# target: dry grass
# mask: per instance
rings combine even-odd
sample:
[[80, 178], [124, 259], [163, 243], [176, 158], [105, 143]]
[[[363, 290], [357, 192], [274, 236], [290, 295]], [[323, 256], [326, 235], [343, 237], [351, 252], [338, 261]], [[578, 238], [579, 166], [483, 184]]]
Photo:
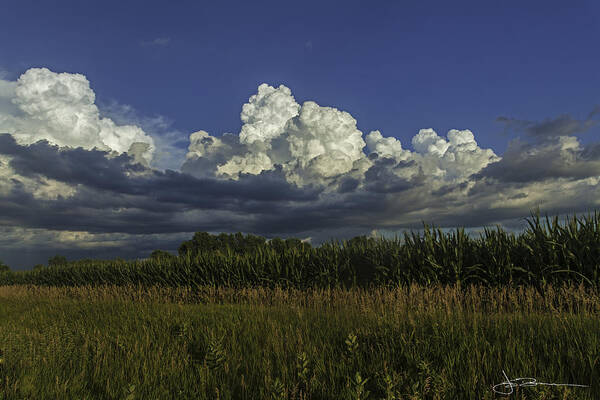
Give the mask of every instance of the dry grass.
[[600, 296], [582, 286], [546, 287], [544, 296], [532, 288], [452, 287], [448, 286], [359, 289], [248, 289], [120, 286], [82, 287], [29, 286], [0, 286], [0, 358], [0, 396], [1, 400], [50, 398], [79, 399], [287, 399], [494, 399], [491, 386], [503, 381], [501, 370], [505, 368], [511, 377], [532, 376], [543, 382], [587, 384], [592, 388], [520, 388], [518, 399], [597, 399], [600, 326]]
[[542, 294], [533, 287], [522, 286], [515, 288], [506, 287], [495, 288], [478, 285], [463, 287], [440, 285], [426, 287], [413, 284], [409, 286], [392, 288], [387, 287], [336, 289], [310, 289], [302, 290], [291, 288], [244, 288], [238, 289], [222, 287], [168, 287], [132, 285], [122, 286], [115, 285], [64, 287], [54, 287], [30, 285], [0, 286], [0, 298], [20, 298], [71, 299], [91, 301], [129, 301], [140, 303], [213, 304], [240, 304], [277, 306], [281, 305], [314, 308], [337, 308], [341, 307], [374, 311], [390, 309], [400, 311], [407, 310], [424, 311], [509, 313], [514, 312], [526, 313], [535, 312], [560, 312], [594, 314], [600, 313], [600, 296], [598, 292], [583, 285], [564, 284], [560, 287], [546, 286]]

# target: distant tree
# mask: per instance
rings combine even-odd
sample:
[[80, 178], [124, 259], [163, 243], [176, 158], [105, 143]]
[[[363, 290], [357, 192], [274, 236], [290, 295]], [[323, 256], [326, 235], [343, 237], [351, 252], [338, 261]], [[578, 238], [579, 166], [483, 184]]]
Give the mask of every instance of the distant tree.
[[347, 241], [347, 245], [350, 247], [367, 247], [372, 245], [376, 243], [376, 240], [372, 237], [368, 237], [364, 235], [360, 236], [357, 236]]
[[55, 266], [66, 265], [68, 262], [66, 256], [56, 255], [55, 256], [50, 258], [48, 261], [48, 266]]
[[191, 240], [183, 242], [178, 249], [179, 255], [184, 255], [189, 253], [194, 254], [201, 252], [207, 252], [220, 250], [224, 251], [228, 249], [241, 254], [266, 245], [266, 240], [264, 237], [252, 235], [244, 235], [240, 232], [233, 234], [222, 233], [218, 235], [212, 235], [206, 232], [196, 232]]
[[310, 243], [306, 242], [304, 242], [301, 240], [297, 238], [289, 238], [285, 240], [287, 247], [290, 248], [297, 248], [308, 249], [312, 247]]
[[177, 257], [166, 251], [160, 250], [156, 249], [158, 250], [155, 250], [151, 253], [150, 258], [154, 260], [163, 259], [172, 259]]
[[245, 236], [239, 232], [231, 235], [223, 234], [223, 233], [218, 236], [218, 239], [220, 246], [218, 247], [223, 248], [228, 247], [235, 252], [240, 254], [265, 246], [267, 240], [263, 237], [249, 234]]
[[33, 270], [40, 270], [46, 267], [44, 266], [46, 265], [41, 264], [36, 264], [35, 266], [34, 264]]
[[217, 243], [214, 236], [206, 232], [196, 232], [191, 240], [183, 242], [178, 249], [178, 254], [183, 255], [190, 253], [196, 253], [202, 251], [211, 251], [217, 249]]
[[4, 262], [0, 260], [0, 273], [2, 272], [6, 272], [10, 271], [10, 270], [9, 266], [4, 263]]
[[274, 249], [279, 252], [283, 251], [287, 249], [296, 248], [306, 249], [311, 248], [311, 244], [303, 242], [297, 238], [289, 238], [284, 240], [278, 237], [275, 237], [269, 241], [269, 245]]

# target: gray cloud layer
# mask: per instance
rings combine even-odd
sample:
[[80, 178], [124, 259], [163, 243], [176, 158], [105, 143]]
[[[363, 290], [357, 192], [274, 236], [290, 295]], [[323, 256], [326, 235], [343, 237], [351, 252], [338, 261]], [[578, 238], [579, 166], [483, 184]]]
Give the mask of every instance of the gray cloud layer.
[[187, 155], [179, 171], [154, 168], [153, 157], [161, 143], [136, 126], [117, 123], [100, 115], [87, 80], [82, 75], [58, 74], [43, 69], [27, 71], [17, 82], [0, 81], [0, 128], [7, 133], [0, 135], [0, 227], [8, 239], [0, 242], [0, 258], [14, 265], [17, 250], [30, 254], [28, 260], [46, 256], [54, 250], [73, 255], [119, 254], [141, 257], [149, 246], [172, 248], [193, 231], [239, 231], [265, 235], [310, 237], [315, 241], [363, 234], [420, 228], [422, 220], [446, 227], [503, 224], [509, 227], [536, 207], [551, 214], [580, 212], [600, 207], [600, 143], [582, 145], [574, 135], [594, 128], [595, 110], [584, 122], [565, 116], [536, 123], [505, 118], [501, 121], [535, 138], [534, 144], [512, 141], [503, 157], [479, 147], [471, 130], [450, 130], [444, 139], [431, 129], [421, 129], [411, 142], [413, 150], [405, 149], [397, 139], [374, 131], [364, 135], [350, 114], [311, 102], [297, 103], [287, 87], [262, 84], [241, 110], [242, 127], [239, 134], [212, 135], [202, 130], [190, 135]]
[[549, 118], [542, 121], [538, 122], [502, 117], [497, 118], [497, 121], [504, 124], [506, 130], [513, 130], [517, 132], [523, 132], [532, 137], [537, 138], [546, 138], [567, 136], [584, 133], [599, 123], [593, 118], [600, 113], [600, 106], [597, 106], [590, 112], [585, 120], [578, 120], [567, 114], [563, 114], [555, 118]]

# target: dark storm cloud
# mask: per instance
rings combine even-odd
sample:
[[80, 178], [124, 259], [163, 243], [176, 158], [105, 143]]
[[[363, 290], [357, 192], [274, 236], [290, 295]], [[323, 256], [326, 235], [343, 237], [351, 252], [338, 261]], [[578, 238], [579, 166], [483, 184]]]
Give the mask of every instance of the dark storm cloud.
[[[42, 141], [31, 145], [18, 145], [10, 135], [0, 135], [0, 153], [11, 157], [9, 164], [16, 174], [14, 179], [17, 183], [8, 195], [0, 197], [0, 224], [8, 226], [107, 233], [116, 232], [132, 234], [188, 232], [199, 231], [242, 231], [268, 235], [324, 229], [345, 228], [351, 220], [353, 228], [368, 227], [385, 206], [385, 197], [380, 194], [350, 191], [346, 193], [319, 198], [319, 190], [307, 187], [301, 189], [285, 181], [279, 169], [256, 175], [242, 175], [239, 180], [200, 179], [179, 172], [150, 170], [138, 164], [131, 164], [132, 158], [124, 155], [107, 159], [105, 151], [61, 148]], [[78, 186], [74, 194], [53, 199], [38, 199], [19, 182], [20, 177], [39, 179], [43, 177]]]
[[398, 192], [416, 185], [387, 172], [386, 168], [406, 168], [414, 165], [413, 161], [387, 166], [391, 160], [384, 158], [377, 162], [368, 174], [369, 184], [366, 191], [355, 192], [358, 181], [346, 177], [339, 195], [320, 198], [320, 190], [309, 187], [299, 188], [285, 180], [280, 168], [257, 175], [243, 174], [238, 181], [209, 178], [196, 178], [181, 172], [151, 170], [139, 164], [132, 164], [132, 158], [126, 155], [107, 157], [106, 151], [60, 148], [43, 141], [28, 145], [18, 145], [11, 135], [0, 135], [0, 153], [11, 157], [9, 164], [17, 175], [35, 179], [43, 177], [78, 186], [75, 194], [51, 200], [39, 199], [18, 185], [9, 195], [0, 199], [0, 212], [2, 224], [50, 229], [83, 230], [96, 233], [119, 232], [138, 234], [153, 232], [163, 233], [204, 230], [225, 230], [253, 232], [263, 234], [290, 233], [326, 228], [331, 229], [347, 227], [350, 220], [354, 227], [367, 227], [380, 217], [385, 204], [385, 194]]
[[590, 112], [585, 120], [578, 120], [567, 114], [563, 114], [555, 118], [548, 118], [540, 122], [534, 121], [522, 120], [501, 116], [496, 119], [505, 125], [505, 130], [525, 133], [530, 136], [539, 139], [549, 138], [561, 136], [569, 136], [577, 134], [584, 133], [593, 127], [599, 122], [593, 118], [600, 112], [600, 105]]
[[467, 188], [468, 184], [468, 182], [464, 182], [456, 185], [447, 185], [443, 186], [440, 188], [431, 192], [435, 197], [441, 197], [446, 195], [452, 193], [457, 190], [463, 190]]
[[[92, 232], [157, 233], [205, 230], [222, 230], [262, 232], [270, 230], [270, 226], [284, 226], [287, 222], [286, 215], [294, 213], [299, 204], [318, 201], [319, 190], [310, 187], [300, 188], [287, 182], [279, 169], [264, 172], [258, 175], [242, 175], [238, 181], [194, 177], [180, 172], [151, 170], [139, 164], [131, 164], [132, 158], [125, 155], [109, 158], [104, 151], [61, 148], [42, 141], [27, 146], [17, 144], [11, 135], [0, 135], [0, 154], [11, 156], [9, 164], [16, 174], [12, 181], [16, 184], [9, 194], [0, 197], [0, 224], [37, 228], [65, 230], [82, 230]], [[28, 192], [20, 181], [21, 177], [36, 179], [42, 186], [41, 176], [76, 186], [77, 190], [74, 194], [53, 199], [41, 199]], [[303, 216], [303, 226], [318, 226], [320, 222], [311, 219], [311, 215], [323, 218], [317, 211]], [[274, 223], [279, 218], [281, 224]]]
[[371, 157], [375, 164], [365, 172], [365, 178], [367, 182], [365, 190], [377, 193], [398, 193], [419, 185], [423, 183], [423, 176], [422, 171], [416, 178], [410, 179], [404, 179], [394, 173], [405, 168], [412, 167], [417, 163], [413, 160], [406, 162], [397, 162], [390, 158]]
[[96, 150], [61, 148], [42, 141], [26, 146], [19, 145], [10, 134], [0, 134], [0, 153], [11, 156], [10, 165], [18, 175], [29, 177], [42, 176], [72, 185], [82, 185], [88, 188], [118, 193], [124, 195], [141, 195], [162, 202], [171, 202], [196, 206], [210, 207], [206, 200], [211, 199], [220, 203], [225, 199], [238, 201], [248, 200], [271, 201], [307, 201], [316, 199], [319, 190], [309, 188], [300, 189], [286, 181], [280, 170], [266, 171], [258, 175], [242, 175], [239, 181], [195, 178], [190, 175], [171, 170], [159, 171], [146, 168], [140, 164], [132, 164], [133, 158], [124, 154], [111, 158], [107, 157], [108, 153]]
[[[346, 176], [338, 191], [326, 194], [309, 187], [300, 188], [287, 182], [279, 169], [257, 175], [242, 175], [238, 181], [209, 178], [198, 178], [176, 171], [157, 171], [132, 163], [132, 158], [125, 155], [109, 158], [103, 151], [62, 148], [41, 141], [31, 145], [18, 145], [10, 135], [0, 135], [0, 153], [11, 157], [9, 164], [17, 174], [12, 178], [16, 184], [9, 194], [0, 197], [0, 225], [104, 233], [117, 232], [135, 234], [205, 231], [243, 231], [266, 235], [350, 228], [367, 230], [377, 226], [394, 227], [417, 225], [430, 218], [438, 223], [466, 226], [471, 220], [484, 223], [503, 217], [514, 217], [514, 210], [504, 214], [498, 211], [475, 212], [489, 207], [489, 198], [505, 192], [512, 200], [527, 199], [523, 187], [529, 182], [559, 177], [581, 178], [600, 175], [600, 165], [596, 146], [576, 152], [559, 141], [542, 148], [514, 142], [501, 161], [490, 165], [470, 179], [477, 184], [468, 189], [469, 182], [443, 185], [433, 189], [428, 186], [422, 172], [410, 181], [400, 178], [393, 173], [395, 169], [414, 168], [414, 161], [396, 163], [386, 158], [377, 159], [367, 172], [364, 189], [359, 189], [357, 180]], [[20, 181], [21, 177], [39, 179], [39, 185], [44, 185], [41, 176], [77, 186], [75, 194], [54, 199], [36, 198]]]
[[516, 140], [510, 142], [507, 150], [500, 161], [489, 165], [473, 176], [474, 178], [487, 177], [496, 179], [502, 182], [512, 182], [521, 183], [541, 181], [549, 179], [564, 178], [577, 180], [600, 175], [600, 152], [597, 144], [590, 147], [579, 148], [577, 143], [570, 139], [556, 139], [549, 139], [542, 144], [533, 145]]
[[[8, 195], [0, 197], [0, 221], [1, 225], [63, 230], [82, 230], [95, 233], [120, 232], [133, 234], [181, 232], [203, 230], [224, 230], [253, 232], [261, 234], [345, 226], [347, 213], [364, 214], [364, 208], [380, 202], [377, 196], [366, 196], [362, 193], [319, 201], [319, 190], [309, 187], [300, 188], [285, 181], [279, 169], [264, 172], [258, 175], [243, 175], [236, 181], [193, 177], [183, 173], [168, 170], [163, 172], [148, 169], [139, 164], [131, 164], [132, 158], [125, 155], [109, 158], [104, 151], [61, 148], [42, 141], [29, 145], [18, 145], [10, 135], [0, 135], [0, 153], [11, 157], [9, 164], [16, 174], [14, 179], [17, 184]], [[74, 194], [53, 199], [41, 199], [28, 192], [19, 181], [19, 177], [38, 179], [43, 177], [78, 186]]]

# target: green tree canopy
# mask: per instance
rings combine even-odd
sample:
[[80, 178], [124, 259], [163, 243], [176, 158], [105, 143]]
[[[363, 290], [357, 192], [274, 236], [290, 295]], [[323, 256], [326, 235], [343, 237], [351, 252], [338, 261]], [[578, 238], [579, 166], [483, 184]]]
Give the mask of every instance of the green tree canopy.
[[189, 253], [196, 254], [200, 252], [215, 251], [224, 251], [228, 249], [240, 254], [247, 252], [266, 245], [266, 238], [249, 234], [244, 236], [241, 232], [233, 234], [222, 233], [218, 235], [213, 235], [206, 232], [196, 232], [191, 240], [183, 242], [178, 249], [179, 255], [184, 255]]
[[307, 248], [311, 248], [310, 243], [303, 242], [299, 239], [295, 238], [289, 238], [284, 240], [278, 237], [275, 237], [269, 241], [269, 245], [274, 249], [279, 252], [284, 251], [288, 249], [295, 248], [303, 249]]
[[48, 265], [51, 266], [55, 266], [66, 265], [68, 262], [66, 256], [56, 255], [55, 256], [50, 258], [48, 261]]
[[376, 244], [376, 239], [372, 237], [368, 237], [364, 235], [360, 236], [357, 236], [352, 238], [347, 241], [347, 246], [350, 247], [368, 247], [372, 246]]
[[171, 259], [177, 257], [172, 254], [166, 251], [161, 250], [157, 249], [158, 250], [155, 250], [151, 253], [150, 258], [155, 260], [162, 259]]

